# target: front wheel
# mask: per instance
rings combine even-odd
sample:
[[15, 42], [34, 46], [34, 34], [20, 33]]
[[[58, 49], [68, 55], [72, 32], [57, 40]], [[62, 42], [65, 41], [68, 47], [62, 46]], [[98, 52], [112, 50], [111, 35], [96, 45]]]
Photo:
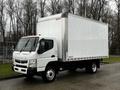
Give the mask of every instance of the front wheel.
[[55, 80], [56, 76], [56, 72], [54, 68], [50, 68], [50, 67], [46, 69], [45, 72], [42, 73], [42, 77], [44, 81], [49, 82], [51, 82]]

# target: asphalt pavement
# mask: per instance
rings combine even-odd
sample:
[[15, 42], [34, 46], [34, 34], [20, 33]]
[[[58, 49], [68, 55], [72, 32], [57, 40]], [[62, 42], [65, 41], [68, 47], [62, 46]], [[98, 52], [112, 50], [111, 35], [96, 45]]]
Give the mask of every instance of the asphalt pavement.
[[86, 71], [82, 70], [77, 70], [76, 72], [72, 72], [66, 71], [60, 72], [55, 81], [51, 83], [46, 83], [42, 81], [41, 77], [36, 76], [32, 79], [30, 80], [25, 78], [25, 77], [13, 79], [6, 80], [0, 81], [0, 90], [120, 90], [120, 63], [114, 63], [116, 64], [112, 64], [102, 65], [100, 69], [96, 74], [89, 74], [84, 72]]

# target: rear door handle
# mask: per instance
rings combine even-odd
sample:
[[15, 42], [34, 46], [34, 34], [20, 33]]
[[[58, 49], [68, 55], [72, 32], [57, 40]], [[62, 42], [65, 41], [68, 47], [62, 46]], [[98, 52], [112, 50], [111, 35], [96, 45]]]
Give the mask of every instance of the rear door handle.
[[52, 58], [56, 56], [54, 55], [51, 56]]

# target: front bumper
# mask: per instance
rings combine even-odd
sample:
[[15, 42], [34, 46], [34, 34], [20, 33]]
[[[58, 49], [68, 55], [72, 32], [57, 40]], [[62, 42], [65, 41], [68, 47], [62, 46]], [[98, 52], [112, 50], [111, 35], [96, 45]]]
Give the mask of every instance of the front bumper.
[[14, 71], [22, 74], [33, 75], [37, 73], [37, 67], [32, 68], [32, 67], [23, 68], [19, 67], [18, 67], [14, 65], [13, 67], [12, 65], [12, 70]]

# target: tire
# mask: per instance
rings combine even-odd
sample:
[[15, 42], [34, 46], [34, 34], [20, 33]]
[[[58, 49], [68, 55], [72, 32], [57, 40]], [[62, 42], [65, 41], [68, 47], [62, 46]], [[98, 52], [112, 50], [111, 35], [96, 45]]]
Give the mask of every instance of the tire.
[[46, 68], [45, 72], [42, 73], [42, 79], [46, 82], [51, 82], [55, 80], [56, 78], [56, 72], [54, 68], [50, 67]]
[[97, 71], [97, 64], [96, 63], [92, 63], [86, 67], [86, 72], [92, 73], [96, 73]]

